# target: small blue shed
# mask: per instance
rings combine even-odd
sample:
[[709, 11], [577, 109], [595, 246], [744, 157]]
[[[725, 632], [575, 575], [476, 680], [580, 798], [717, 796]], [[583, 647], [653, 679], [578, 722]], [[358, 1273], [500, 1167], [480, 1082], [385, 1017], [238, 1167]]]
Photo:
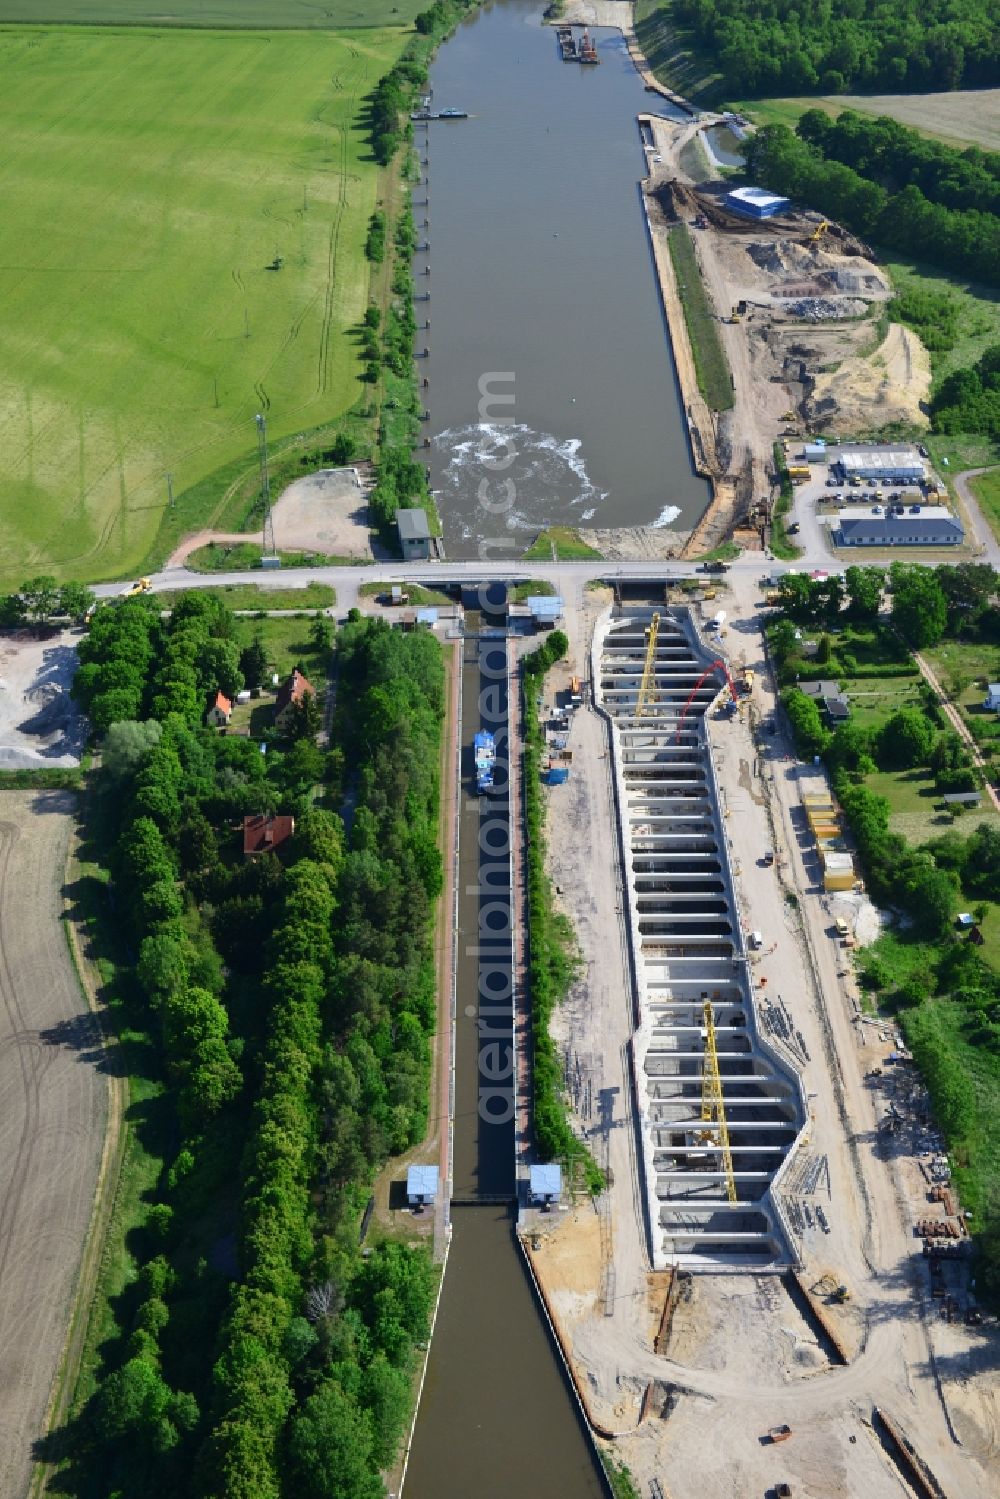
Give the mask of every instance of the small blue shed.
[[437, 1165], [410, 1165], [407, 1174], [407, 1200], [409, 1207], [420, 1207], [433, 1205], [436, 1199], [438, 1189], [439, 1169]]
[[557, 1163], [531, 1164], [529, 1174], [529, 1200], [532, 1204], [547, 1207], [551, 1204], [559, 1201], [561, 1194], [561, 1168]]

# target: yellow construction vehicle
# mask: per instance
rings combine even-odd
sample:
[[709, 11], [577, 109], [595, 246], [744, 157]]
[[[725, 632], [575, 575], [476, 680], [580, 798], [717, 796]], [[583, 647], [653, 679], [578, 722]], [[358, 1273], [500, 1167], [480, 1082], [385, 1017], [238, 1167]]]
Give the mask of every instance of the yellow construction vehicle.
[[817, 227], [813, 234], [809, 238], [810, 243], [817, 241], [823, 234], [829, 230], [831, 226], [829, 221], [823, 220]]
[[635, 715], [638, 719], [644, 714], [655, 699], [655, 660], [660, 616], [657, 611], [653, 616], [649, 627], [643, 672], [636, 704]]
[[142, 594], [151, 589], [152, 585], [152, 580], [148, 577], [144, 577], [140, 579], [124, 592], [123, 597], [128, 598]]
[[736, 1203], [738, 1199], [724, 1103], [724, 1098], [716, 1044], [713, 1007], [711, 1001], [706, 1000], [703, 1007], [705, 1042], [701, 1113], [702, 1127], [697, 1136], [700, 1143], [709, 1145], [719, 1150], [726, 1180], [727, 1198], [730, 1203]]
[[812, 1288], [813, 1292], [818, 1292], [824, 1295], [827, 1299], [836, 1304], [847, 1304], [851, 1299], [851, 1294], [846, 1284], [839, 1283], [832, 1274], [826, 1273], [818, 1280]]

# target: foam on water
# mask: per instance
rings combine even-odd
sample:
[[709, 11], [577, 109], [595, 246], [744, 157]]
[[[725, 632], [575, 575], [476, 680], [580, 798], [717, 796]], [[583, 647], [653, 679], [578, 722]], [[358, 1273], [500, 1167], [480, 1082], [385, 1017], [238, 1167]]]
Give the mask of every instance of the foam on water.
[[681, 513], [680, 507], [667, 504], [663, 507], [658, 516], [651, 524], [651, 528], [666, 528], [670, 527], [672, 523]]
[[[443, 462], [436, 495], [443, 516], [460, 522], [463, 538], [482, 534], [484, 518], [489, 517], [492, 524], [512, 531], [535, 531], [558, 520], [588, 520], [608, 496], [589, 480], [579, 438], [560, 439], [551, 434], [537, 432], [525, 424], [495, 422], [448, 429], [434, 436], [433, 445]], [[480, 485], [485, 491], [486, 503], [480, 497]]]

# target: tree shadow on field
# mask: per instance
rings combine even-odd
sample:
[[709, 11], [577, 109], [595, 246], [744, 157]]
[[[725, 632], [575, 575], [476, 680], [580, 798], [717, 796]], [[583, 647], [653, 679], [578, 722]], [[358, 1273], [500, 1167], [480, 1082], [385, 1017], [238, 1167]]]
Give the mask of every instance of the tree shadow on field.
[[119, 1077], [125, 1075], [125, 1066], [117, 1043], [111, 1038], [106, 1043], [99, 1016], [91, 1011], [86, 1011], [59, 1022], [40, 1032], [40, 1039], [45, 1045], [62, 1047], [76, 1053], [79, 1061], [92, 1065], [96, 1071], [106, 1075]]

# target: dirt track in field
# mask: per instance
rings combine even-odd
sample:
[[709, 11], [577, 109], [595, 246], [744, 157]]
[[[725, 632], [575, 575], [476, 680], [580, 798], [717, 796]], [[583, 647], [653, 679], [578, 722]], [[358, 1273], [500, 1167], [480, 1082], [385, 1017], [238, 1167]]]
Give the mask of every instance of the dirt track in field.
[[21, 1499], [30, 1484], [32, 1442], [42, 1433], [51, 1389], [63, 1349], [84, 1241], [91, 1215], [107, 1112], [108, 1080], [99, 1068], [100, 1033], [78, 986], [61, 923], [63, 878], [74, 805], [73, 795], [62, 792], [4, 792], [0, 794], [0, 1493], [7, 1499]]

